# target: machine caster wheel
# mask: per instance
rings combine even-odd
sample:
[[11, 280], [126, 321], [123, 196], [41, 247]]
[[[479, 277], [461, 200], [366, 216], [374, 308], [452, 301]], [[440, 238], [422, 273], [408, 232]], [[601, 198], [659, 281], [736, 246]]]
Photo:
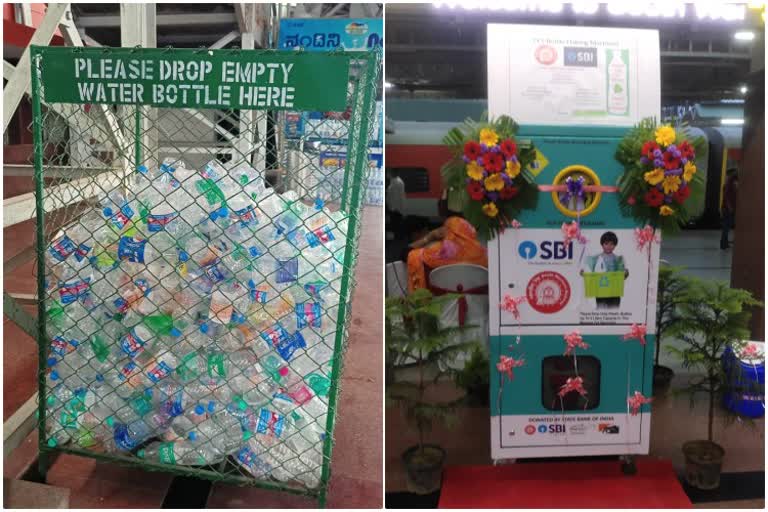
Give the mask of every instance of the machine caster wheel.
[[621, 464], [622, 474], [630, 476], [637, 474], [637, 468], [635, 462], [634, 457], [630, 456], [621, 457], [622, 465]]

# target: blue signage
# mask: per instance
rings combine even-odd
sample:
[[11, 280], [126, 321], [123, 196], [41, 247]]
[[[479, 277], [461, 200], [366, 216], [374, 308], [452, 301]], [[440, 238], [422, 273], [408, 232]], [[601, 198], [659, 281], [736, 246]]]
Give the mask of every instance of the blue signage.
[[292, 50], [302, 48], [306, 51], [316, 52], [321, 51], [332, 51], [338, 49], [349, 51], [367, 51], [383, 46], [383, 20], [379, 18], [364, 19], [322, 18], [312, 18], [308, 19], [281, 19], [278, 47], [281, 50]]

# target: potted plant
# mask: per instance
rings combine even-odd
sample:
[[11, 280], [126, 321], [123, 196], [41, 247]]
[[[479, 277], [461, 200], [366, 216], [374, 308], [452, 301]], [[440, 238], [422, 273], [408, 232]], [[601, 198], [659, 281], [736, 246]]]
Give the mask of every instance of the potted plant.
[[456, 373], [455, 378], [456, 385], [467, 391], [466, 401], [469, 406], [489, 406], [490, 380], [489, 358], [481, 348], [477, 347], [473, 352], [471, 357], [466, 363], [465, 367]]
[[449, 426], [457, 408], [465, 398], [441, 399], [434, 386], [440, 379], [453, 373], [448, 364], [460, 354], [468, 352], [476, 343], [455, 340], [457, 335], [471, 326], [445, 327], [440, 325], [439, 318], [443, 305], [457, 298], [455, 294], [436, 296], [426, 289], [418, 289], [406, 296], [390, 298], [386, 300], [385, 333], [388, 361], [396, 369], [405, 363], [414, 368], [416, 377], [410, 381], [397, 378], [397, 372], [390, 372], [390, 381], [386, 387], [387, 401], [401, 406], [407, 420], [418, 432], [418, 444], [405, 450], [402, 456], [406, 471], [409, 491], [420, 494], [429, 494], [439, 489], [446, 453], [440, 446], [426, 443], [426, 437], [436, 422], [441, 422]]
[[690, 394], [692, 406], [697, 393], [704, 393], [708, 399], [708, 422], [707, 439], [688, 441], [682, 447], [686, 461], [686, 480], [691, 486], [701, 489], [714, 489], [719, 487], [722, 462], [725, 450], [713, 440], [713, 426], [716, 400], [717, 396], [728, 391], [730, 382], [721, 362], [722, 353], [730, 346], [739, 351], [750, 334], [748, 327], [751, 313], [747, 308], [762, 306], [747, 290], [731, 289], [726, 282], [690, 279], [679, 305], [677, 321], [669, 328], [669, 333], [684, 342], [683, 349], [669, 346], [668, 350], [682, 361], [683, 367], [697, 372], [682, 391]]
[[661, 264], [659, 271], [659, 276], [657, 292], [657, 303], [656, 346], [653, 379], [653, 395], [658, 396], [665, 394], [669, 388], [674, 374], [673, 369], [659, 364], [659, 358], [661, 350], [661, 342], [662, 338], [677, 319], [676, 309], [685, 296], [684, 292], [689, 282], [688, 278], [682, 274], [683, 267], [678, 267]]

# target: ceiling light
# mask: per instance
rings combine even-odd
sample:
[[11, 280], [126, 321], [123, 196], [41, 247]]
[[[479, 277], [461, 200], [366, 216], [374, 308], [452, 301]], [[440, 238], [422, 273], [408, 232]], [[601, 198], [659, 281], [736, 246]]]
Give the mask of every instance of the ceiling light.
[[743, 86], [740, 86], [739, 90], [741, 93], [742, 94], [746, 94], [746, 93], [748, 89], [746, 85], [741, 85]]
[[744, 119], [742, 118], [722, 118], [721, 121], [721, 125], [743, 125], [744, 123]]
[[385, 82], [384, 86], [388, 89], [394, 87], [394, 84], [393, 84], [389, 82]]
[[743, 99], [722, 99], [721, 98], [720, 103], [727, 104], [744, 104], [745, 100]]
[[752, 31], [739, 31], [734, 34], [734, 39], [735, 39], [739, 41], [750, 41], [754, 40], [756, 34]]

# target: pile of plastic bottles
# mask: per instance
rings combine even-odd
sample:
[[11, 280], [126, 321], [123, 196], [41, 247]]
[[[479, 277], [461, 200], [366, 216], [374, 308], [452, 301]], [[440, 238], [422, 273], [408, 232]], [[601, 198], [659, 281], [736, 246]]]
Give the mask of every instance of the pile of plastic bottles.
[[46, 250], [47, 330], [51, 342], [48, 362], [46, 426], [51, 447], [70, 443], [89, 449], [126, 454], [165, 464], [206, 466], [228, 458], [256, 477], [298, 481], [311, 488], [319, 483], [345, 242], [346, 220], [342, 212], [330, 212], [319, 198], [309, 205], [290, 192], [278, 194], [266, 186], [259, 172], [247, 165], [228, 168], [213, 160], [199, 172], [167, 159], [155, 172], [141, 166], [125, 188], [106, 192], [97, 209], [88, 211], [55, 238]]

